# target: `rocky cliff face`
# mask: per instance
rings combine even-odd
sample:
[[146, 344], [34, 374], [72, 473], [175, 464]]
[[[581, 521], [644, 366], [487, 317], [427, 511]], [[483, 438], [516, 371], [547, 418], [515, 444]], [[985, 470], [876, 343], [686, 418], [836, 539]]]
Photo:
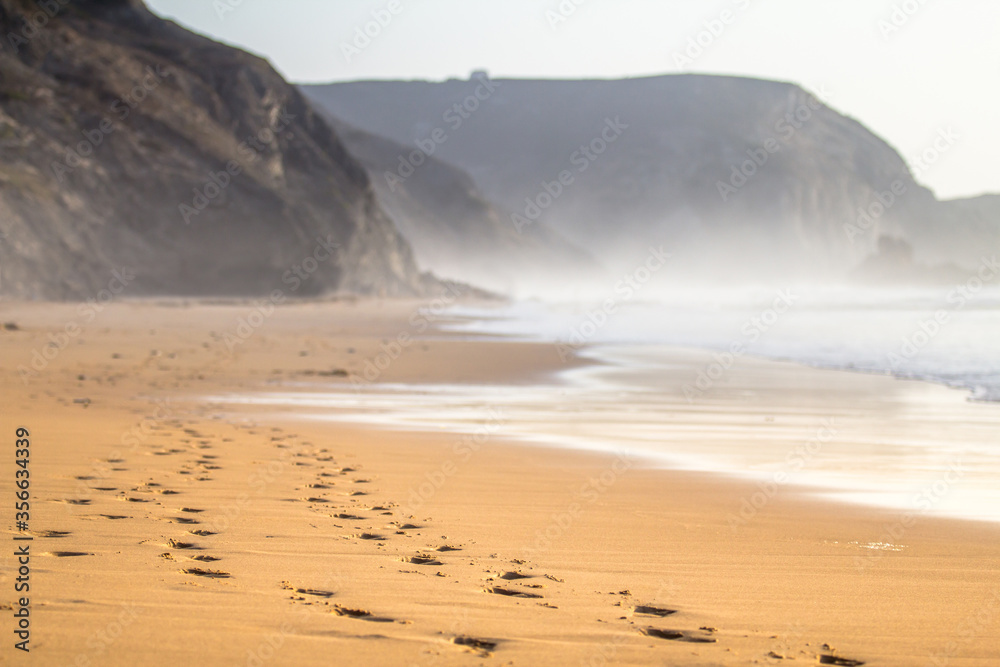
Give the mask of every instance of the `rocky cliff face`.
[[[915, 248], [916, 260], [974, 264], [984, 237], [996, 240], [1000, 224], [989, 205], [942, 203], [916, 181], [897, 151], [865, 128], [793, 84], [733, 77], [678, 75], [613, 81], [497, 81], [497, 90], [486, 100], [469, 100], [469, 82], [355, 82], [316, 87], [309, 93], [334, 114], [365, 129], [413, 146], [447, 113], [463, 113], [463, 128], [439, 147], [437, 156], [468, 171], [486, 195], [528, 220], [543, 220], [601, 258], [635, 258], [649, 243], [663, 244], [674, 253], [673, 266], [714, 278], [840, 276], [871, 254], [883, 234], [907, 239]], [[961, 226], [964, 241], [942, 240], [953, 225]]]
[[275, 289], [301, 296], [337, 290], [405, 295], [429, 290], [435, 281], [419, 274], [409, 246], [377, 204], [367, 174], [346, 151], [337, 136], [295, 88], [287, 84], [266, 61], [196, 35], [152, 15], [140, 0], [31, 2], [26, 0], [0, 0], [0, 189], [0, 294], [24, 298], [85, 298], [107, 286], [115, 270], [134, 273], [127, 294], [262, 295]]
[[546, 282], [554, 277], [573, 282], [592, 275], [600, 266], [596, 260], [542, 223], [530, 225], [520, 231], [510, 224], [510, 212], [488, 201], [465, 172], [432, 156], [422, 160], [420, 165], [404, 172], [405, 178], [397, 174], [400, 162], [409, 158], [415, 148], [349, 126], [331, 116], [329, 121], [348, 149], [368, 171], [380, 204], [413, 247], [418, 262], [443, 277], [459, 280], [507, 294], [526, 294], [546, 287]]

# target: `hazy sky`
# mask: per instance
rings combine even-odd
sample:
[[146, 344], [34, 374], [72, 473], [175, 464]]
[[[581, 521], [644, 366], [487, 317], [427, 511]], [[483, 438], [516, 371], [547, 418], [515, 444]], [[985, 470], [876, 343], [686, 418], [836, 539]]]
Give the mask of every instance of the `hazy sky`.
[[[792, 81], [818, 92], [822, 89], [832, 107], [856, 118], [897, 148], [911, 163], [923, 152], [932, 161], [916, 167], [918, 178], [944, 198], [1000, 191], [1000, 85], [1000, 1], [988, 0], [281, 0], [146, 0], [154, 11], [197, 31], [265, 56], [293, 82], [322, 82], [374, 78], [465, 78], [473, 69], [487, 69], [492, 77], [568, 78], [615, 77], [686, 72], [733, 74]], [[368, 44], [356, 37], [366, 26], [374, 36]], [[705, 45], [685, 54], [693, 39]], [[945, 141], [935, 141], [942, 131], [956, 139]], [[384, 26], [373, 22], [380, 13]]]

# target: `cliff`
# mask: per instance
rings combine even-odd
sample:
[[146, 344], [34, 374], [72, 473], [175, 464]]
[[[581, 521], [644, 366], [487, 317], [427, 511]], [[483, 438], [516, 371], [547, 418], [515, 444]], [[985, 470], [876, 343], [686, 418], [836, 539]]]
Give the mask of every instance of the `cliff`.
[[106, 287], [117, 269], [135, 273], [127, 295], [264, 295], [275, 289], [298, 296], [338, 291], [412, 296], [433, 289], [436, 281], [419, 273], [409, 246], [378, 205], [366, 171], [350, 156], [334, 132], [302, 95], [262, 59], [198, 36], [150, 13], [141, 1], [36, 3], [23, 0], [0, 0], [0, 139], [0, 294], [22, 298], [87, 298]]

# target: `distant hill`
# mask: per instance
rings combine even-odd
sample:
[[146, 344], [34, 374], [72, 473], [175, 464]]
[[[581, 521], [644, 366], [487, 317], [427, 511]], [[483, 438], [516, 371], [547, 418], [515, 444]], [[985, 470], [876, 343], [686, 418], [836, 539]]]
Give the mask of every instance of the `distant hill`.
[[470, 99], [477, 81], [364, 81], [308, 87], [308, 94], [340, 119], [412, 147], [459, 108], [464, 124], [439, 146], [435, 155], [467, 171], [487, 197], [526, 218], [542, 220], [606, 262], [629, 267], [650, 244], [663, 244], [674, 253], [674, 268], [707, 278], [744, 280], [750, 277], [842, 277], [876, 251], [880, 236], [902, 237], [912, 244], [917, 262], [951, 262], [968, 268], [976, 264], [983, 247], [998, 248], [1000, 221], [995, 197], [944, 203], [914, 180], [904, 160], [891, 146], [854, 120], [839, 113], [794, 84], [745, 78], [697, 75], [672, 75], [637, 79], [560, 81], [498, 80], [487, 99]]
[[115, 280], [113, 271], [130, 270], [126, 294], [265, 295], [278, 288], [287, 296], [339, 291], [415, 296], [437, 288], [437, 281], [419, 272], [410, 247], [378, 205], [368, 175], [296, 88], [286, 83], [265, 60], [198, 36], [151, 14], [140, 0], [35, 3], [27, 0], [0, 0], [0, 155], [0, 294], [22, 298], [89, 298]]
[[415, 150], [392, 140], [357, 129], [331, 118], [331, 123], [347, 148], [368, 171], [379, 201], [412, 246], [418, 263], [443, 277], [460, 280], [503, 293], [527, 293], [554, 276], [572, 280], [591, 275], [600, 266], [593, 258], [541, 223], [519, 232], [510, 224], [510, 213], [486, 200], [476, 187], [470, 176], [458, 168], [429, 156], [405, 178], [385, 177], [397, 169], [399, 161]]

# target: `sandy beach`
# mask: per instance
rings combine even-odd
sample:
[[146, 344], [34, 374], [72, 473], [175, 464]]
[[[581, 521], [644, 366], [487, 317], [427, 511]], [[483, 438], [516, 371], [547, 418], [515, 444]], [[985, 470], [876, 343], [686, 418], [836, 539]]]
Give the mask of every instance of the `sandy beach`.
[[[129, 302], [102, 307], [4, 302], [0, 320], [16, 324], [0, 332], [4, 452], [0, 482], [8, 543], [2, 563], [4, 661], [50, 665], [151, 665], [641, 665], [854, 664], [952, 666], [995, 664], [1000, 657], [1000, 527], [991, 523], [901, 516], [898, 511], [823, 501], [789, 484], [736, 526], [731, 519], [761, 489], [754, 483], [705, 474], [648, 468], [628, 457], [551, 448], [503, 439], [503, 429], [486, 429], [482, 438], [301, 419], [294, 411], [211, 403], [203, 397], [322, 383], [347, 384], [367, 373], [376, 383], [532, 383], [567, 367], [553, 346], [443, 334], [421, 311], [426, 303], [357, 300], [261, 306], [248, 303]], [[689, 438], [699, 438], [698, 418], [710, 432], [730, 404], [744, 414], [801, 414], [822, 405], [872, 430], [871, 438], [889, 437], [909, 409], [953, 428], [954, 437], [997, 425], [997, 406], [969, 404], [959, 392], [936, 386], [746, 359], [734, 367], [734, 382], [762, 388], [752, 401], [735, 392], [717, 395], [712, 409], [686, 415]], [[31, 541], [14, 543], [14, 444], [18, 427], [30, 432]], [[30, 543], [30, 657], [15, 650], [17, 561], [11, 545]], [[688, 352], [677, 363], [703, 365], [709, 353]], [[873, 418], [869, 407], [878, 395], [885, 409]]]

